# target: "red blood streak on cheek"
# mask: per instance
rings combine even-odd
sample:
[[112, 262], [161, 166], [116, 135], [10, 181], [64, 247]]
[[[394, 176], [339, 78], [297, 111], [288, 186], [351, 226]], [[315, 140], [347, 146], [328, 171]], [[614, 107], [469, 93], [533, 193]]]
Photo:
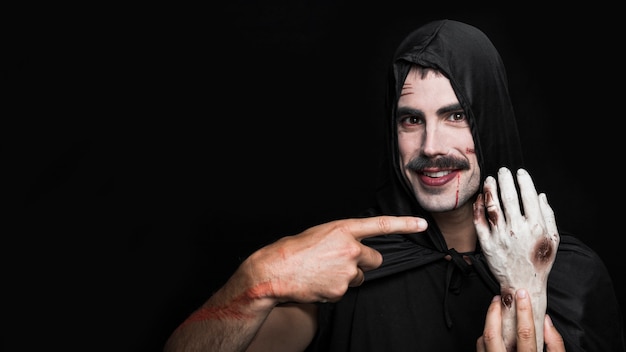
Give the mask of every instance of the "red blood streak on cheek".
[[457, 176], [457, 187], [456, 194], [455, 207], [453, 208], [457, 208], [458, 206], [459, 201], [460, 183], [460, 173], [458, 173]]
[[254, 317], [254, 315], [242, 311], [241, 308], [244, 307], [256, 298], [272, 295], [272, 287], [270, 283], [263, 283], [251, 288], [235, 298], [227, 305], [207, 307], [201, 307], [193, 313], [185, 320], [181, 326], [194, 322], [209, 320], [223, 320], [227, 319], [244, 320]]
[[[460, 172], [457, 176], [457, 185], [456, 196], [455, 207], [453, 208], [457, 208], [458, 206], [459, 201], [460, 185]], [[466, 152], [469, 153], [474, 154], [475, 152], [476, 151], [472, 148], [466, 148]]]

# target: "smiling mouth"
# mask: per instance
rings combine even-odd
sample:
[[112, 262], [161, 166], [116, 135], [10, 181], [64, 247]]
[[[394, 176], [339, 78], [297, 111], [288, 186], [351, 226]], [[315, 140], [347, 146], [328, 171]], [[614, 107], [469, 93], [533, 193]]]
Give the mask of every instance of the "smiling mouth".
[[449, 169], [447, 170], [436, 170], [438, 171], [431, 170], [427, 171], [423, 170], [417, 173], [417, 175], [421, 184], [427, 187], [441, 187], [447, 184], [459, 176], [460, 170], [456, 169]]
[[449, 170], [444, 170], [442, 171], [432, 172], [428, 172], [424, 171], [421, 173], [425, 176], [427, 176], [433, 178], [437, 178], [445, 176], [451, 173], [453, 171]]

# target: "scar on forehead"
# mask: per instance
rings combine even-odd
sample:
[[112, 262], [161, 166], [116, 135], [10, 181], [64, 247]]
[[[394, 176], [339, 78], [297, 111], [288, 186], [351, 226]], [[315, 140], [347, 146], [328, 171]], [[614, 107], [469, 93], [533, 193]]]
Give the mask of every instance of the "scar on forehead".
[[402, 90], [400, 94], [400, 96], [408, 95], [409, 94], [414, 94], [411, 92], [406, 92], [405, 90], [413, 88], [411, 83], [405, 83], [402, 88]]
[[469, 153], [475, 153], [475, 149], [473, 148], [466, 148], [466, 152]]

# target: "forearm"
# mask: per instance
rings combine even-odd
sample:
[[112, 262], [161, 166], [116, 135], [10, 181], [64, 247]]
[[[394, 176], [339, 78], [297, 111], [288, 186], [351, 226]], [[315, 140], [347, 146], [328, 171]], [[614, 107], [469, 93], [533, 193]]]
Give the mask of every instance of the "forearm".
[[165, 346], [164, 352], [183, 351], [245, 351], [260, 326], [256, 319], [255, 320], [241, 321], [232, 320], [227, 322], [223, 320], [219, 322], [208, 320], [190, 323], [182, 325], [170, 336]]
[[274, 298], [272, 293], [271, 284], [260, 277], [255, 278], [255, 270], [250, 269], [251, 263], [244, 262], [228, 282], [198, 309], [194, 312], [175, 330], [166, 343], [164, 352], [181, 351], [245, 351], [259, 329], [277, 302]]
[[535, 334], [537, 338], [538, 348], [543, 348], [543, 324], [547, 305], [546, 286], [537, 286], [537, 283], [533, 284], [529, 283], [517, 283], [507, 286], [502, 286], [501, 297], [503, 305], [502, 311], [502, 331], [505, 338], [510, 341], [514, 339], [518, 332], [516, 323], [517, 319], [516, 305], [515, 300], [515, 295], [518, 289], [528, 287], [532, 287], [526, 290], [532, 303], [533, 318], [535, 326]]
[[[276, 345], [279, 340], [281, 350], [301, 350], [312, 340], [317, 327], [316, 302], [335, 302], [340, 300], [350, 286], [360, 285], [364, 278], [364, 272], [378, 267], [382, 262], [382, 255], [377, 251], [361, 243], [361, 239], [383, 234], [420, 232], [427, 228], [427, 224], [423, 219], [412, 217], [379, 216], [379, 217], [347, 219], [333, 221], [312, 227], [296, 235], [284, 237], [256, 251], [243, 262], [228, 282], [174, 332], [166, 344], [165, 352], [206, 350], [215, 351], [244, 351], [252, 342], [257, 351], [276, 351]], [[281, 309], [274, 308], [281, 303]]]

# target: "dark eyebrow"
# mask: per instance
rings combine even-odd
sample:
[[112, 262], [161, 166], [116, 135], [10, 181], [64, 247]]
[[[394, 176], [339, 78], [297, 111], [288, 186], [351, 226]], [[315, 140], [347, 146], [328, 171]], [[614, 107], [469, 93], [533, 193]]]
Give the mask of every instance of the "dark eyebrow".
[[463, 111], [463, 109], [460, 103], [455, 103], [440, 108], [440, 109], [437, 110], [437, 114], [441, 116], [442, 115], [447, 114], [451, 112], [458, 111]]
[[[422, 111], [418, 109], [414, 109], [409, 107], [399, 107], [397, 111], [397, 116], [398, 118], [402, 116], [408, 115], [417, 116], [423, 117], [424, 115]], [[445, 106], [444, 106], [437, 110], [437, 114], [440, 116], [449, 114], [450, 112], [459, 111], [463, 111], [462, 107], [459, 103], [455, 103]]]
[[423, 116], [423, 112], [422, 111], [418, 109], [414, 109], [409, 107], [399, 107], [396, 114], [398, 118], [399, 117], [407, 115], [418, 116]]

